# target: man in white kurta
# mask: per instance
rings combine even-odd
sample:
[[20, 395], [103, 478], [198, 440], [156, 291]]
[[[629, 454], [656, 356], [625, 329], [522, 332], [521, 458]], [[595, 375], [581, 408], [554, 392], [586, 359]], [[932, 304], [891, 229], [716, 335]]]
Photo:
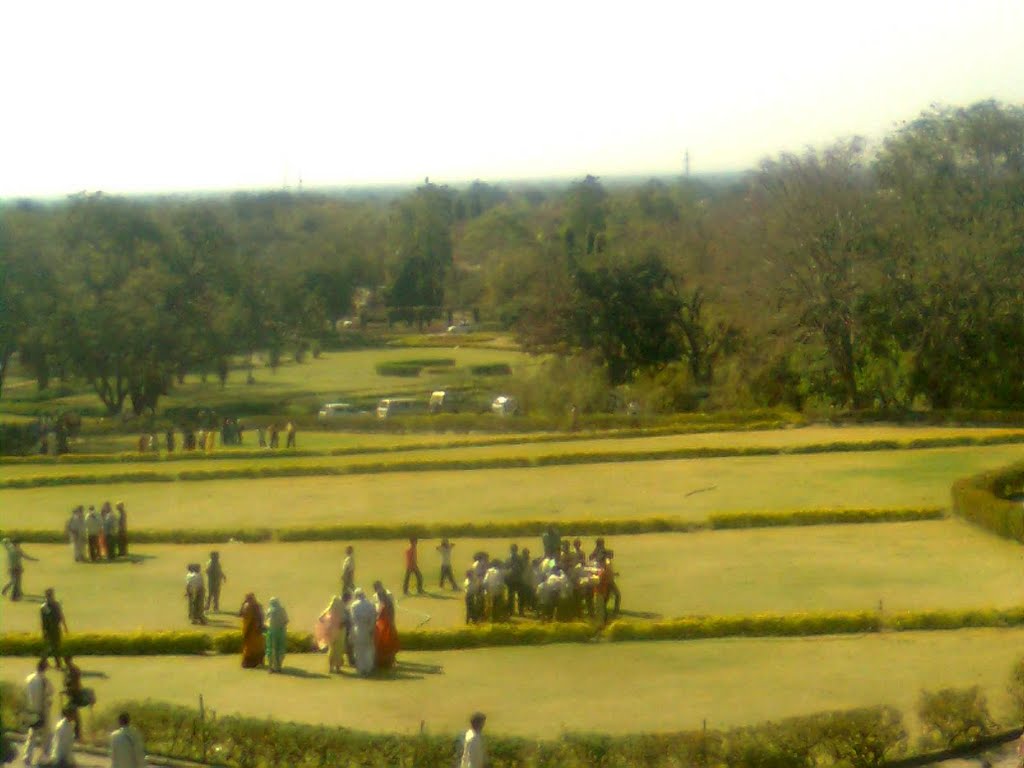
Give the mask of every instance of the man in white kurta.
[[39, 764], [53, 768], [74, 768], [75, 764], [73, 749], [75, 738], [75, 710], [73, 706], [64, 709], [62, 718], [58, 723], [51, 744], [49, 755], [46, 762]]
[[46, 678], [47, 662], [44, 658], [38, 662], [36, 671], [25, 679], [25, 708], [30, 716], [31, 723], [27, 733], [22, 757], [25, 765], [30, 765], [37, 745], [45, 752], [48, 748], [50, 715], [53, 700], [54, 690], [52, 683]]
[[128, 713], [121, 713], [118, 719], [120, 727], [112, 733], [110, 738], [111, 768], [145, 768], [145, 751], [142, 737], [130, 724], [130, 719]]
[[477, 712], [470, 718], [471, 727], [464, 736], [462, 757], [460, 763], [460, 768], [483, 768], [486, 764], [486, 752], [482, 732], [486, 718], [484, 714]]
[[357, 588], [354, 593], [354, 598], [349, 607], [349, 611], [351, 618], [351, 638], [354, 660], [357, 671], [362, 677], [372, 674], [375, 664], [374, 634], [377, 615], [376, 607], [367, 599], [363, 590]]

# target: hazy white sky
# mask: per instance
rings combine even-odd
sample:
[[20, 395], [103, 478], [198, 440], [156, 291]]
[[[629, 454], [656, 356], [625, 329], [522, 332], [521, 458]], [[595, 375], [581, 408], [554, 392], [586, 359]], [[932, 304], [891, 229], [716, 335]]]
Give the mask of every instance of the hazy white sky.
[[296, 186], [300, 175], [306, 188], [398, 182], [483, 180], [679, 172], [688, 148], [693, 172], [749, 168], [763, 157], [856, 134], [877, 138], [934, 103], [964, 105], [986, 98], [1024, 104], [1024, 4], [1021, 0], [748, 2], [578, 2], [574, 0], [498, 2], [415, 2], [167, 0], [19, 2], [0, 2], [0, 104], [0, 197], [62, 195], [79, 191], [144, 192]]

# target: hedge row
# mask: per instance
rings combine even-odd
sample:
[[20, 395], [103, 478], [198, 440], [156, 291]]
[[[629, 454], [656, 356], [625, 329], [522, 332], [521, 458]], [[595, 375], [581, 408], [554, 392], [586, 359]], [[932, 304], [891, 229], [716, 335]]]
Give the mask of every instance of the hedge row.
[[[196, 544], [235, 541], [250, 543], [373, 540], [403, 539], [413, 536], [423, 539], [447, 537], [474, 538], [498, 538], [542, 535], [552, 521], [534, 520], [440, 523], [432, 524], [354, 524], [281, 528], [209, 529], [132, 529], [129, 535], [134, 543]], [[684, 520], [679, 518], [599, 519], [560, 521], [557, 527], [570, 535], [589, 536], [634, 535], [656, 533], [684, 533], [702, 530], [723, 530], [768, 527], [905, 522], [942, 519], [944, 512], [938, 508], [909, 508], [905, 509], [822, 509], [713, 515], [705, 522]], [[61, 544], [67, 537], [58, 529], [0, 529], [0, 535], [27, 543]]]
[[[536, 740], [488, 735], [487, 746], [490, 768], [666, 768], [687, 765], [709, 768], [802, 768], [837, 765], [847, 768], [876, 768], [905, 752], [907, 737], [900, 712], [889, 706], [814, 714], [725, 731], [714, 730], [613, 736], [596, 733], [567, 733], [554, 740]], [[404, 735], [370, 733], [341, 728], [218, 715], [182, 707], [145, 701], [118, 703], [100, 712], [96, 725], [98, 734], [114, 730], [118, 711], [130, 711], [133, 724], [146, 734], [146, 744], [151, 752], [181, 759], [215, 762], [228, 768], [332, 768], [336, 766], [447, 768], [456, 763], [456, 750], [461, 733]]]
[[[541, 623], [525, 622], [435, 630], [414, 629], [402, 632], [402, 647], [408, 651], [435, 651], [506, 646], [531, 646], [558, 643], [578, 643], [604, 640], [614, 642], [711, 639], [733, 637], [799, 637], [891, 631], [953, 630], [979, 627], [1004, 628], [1024, 625], [1024, 608], [948, 611], [902, 612], [888, 616], [875, 612], [849, 612], [786, 614], [761, 614], [746, 616], [693, 616], [660, 621], [616, 621], [602, 629], [590, 623]], [[209, 653], [237, 653], [242, 645], [239, 632], [209, 633], [189, 631], [185, 632], [143, 632], [120, 634], [69, 634], [64, 642], [67, 652], [78, 655], [184, 655]], [[0, 656], [30, 656], [41, 654], [42, 648], [40, 637], [30, 634], [0, 634]], [[315, 650], [312, 634], [295, 632], [288, 635], [289, 652], [301, 653]]]
[[[183, 470], [176, 472], [138, 471], [99, 476], [77, 474], [15, 478], [0, 481], [0, 488], [28, 488], [65, 485], [140, 482], [201, 481], [224, 479], [250, 479], [415, 472], [522, 468], [610, 463], [784, 455], [928, 448], [949, 443], [944, 437], [903, 442], [890, 440], [855, 442], [841, 442], [785, 447], [754, 446], [736, 447], [695, 447], [658, 450], [563, 453], [530, 457], [517, 456], [458, 459], [424, 459], [409, 461], [375, 462], [355, 465], [333, 466], [258, 466], [230, 469]], [[992, 438], [964, 438], [963, 445], [992, 445]], [[1024, 442], [1024, 433], [1000, 436], [998, 442]]]
[[1024, 506], [1019, 499], [1012, 498], [1024, 491], [1024, 463], [1018, 463], [1007, 467], [958, 480], [952, 485], [952, 500], [954, 512], [977, 525], [1008, 539], [1024, 542]]

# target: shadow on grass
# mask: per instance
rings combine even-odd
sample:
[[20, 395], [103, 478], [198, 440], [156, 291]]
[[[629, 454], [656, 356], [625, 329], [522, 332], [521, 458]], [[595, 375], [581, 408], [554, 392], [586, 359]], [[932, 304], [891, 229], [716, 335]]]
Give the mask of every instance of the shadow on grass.
[[[662, 619], [663, 615], [659, 613], [642, 611], [621, 610], [618, 615], [621, 616], [625, 616], [643, 619]], [[615, 618], [615, 616], [609, 614], [609, 618]]]
[[277, 674], [307, 679], [329, 679], [329, 674], [313, 672], [298, 668], [290, 667], [282, 667], [281, 671]]
[[429, 590], [414, 596], [438, 600], [456, 600], [463, 599], [463, 595], [461, 591], [454, 591], [446, 593], [442, 592], [434, 592]]

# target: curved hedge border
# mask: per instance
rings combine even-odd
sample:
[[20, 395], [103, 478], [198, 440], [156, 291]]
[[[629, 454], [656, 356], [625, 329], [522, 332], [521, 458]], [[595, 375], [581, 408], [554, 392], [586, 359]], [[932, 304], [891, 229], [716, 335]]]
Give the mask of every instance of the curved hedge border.
[[472, 459], [423, 459], [410, 461], [376, 462], [355, 465], [289, 466], [260, 466], [232, 469], [206, 469], [157, 472], [143, 470], [99, 476], [83, 474], [13, 478], [0, 481], [0, 488], [11, 489], [71, 485], [248, 479], [378, 474], [394, 472], [422, 472], [521, 468], [652, 461], [787, 455], [802, 455], [835, 452], [868, 452], [882, 450], [916, 450], [943, 447], [1024, 443], [1024, 433], [1010, 433], [1003, 435], [976, 437], [919, 439], [903, 442], [894, 440], [850, 441], [782, 447], [758, 446], [734, 447], [696, 447], [643, 451], [619, 451], [553, 454], [544, 456], [518, 457], [513, 456]]
[[[132, 543], [159, 543], [186, 544], [238, 542], [255, 543], [274, 541], [296, 543], [300, 542], [403, 539], [413, 536], [423, 539], [447, 537], [478, 538], [495, 538], [517, 536], [540, 536], [552, 522], [524, 520], [514, 522], [363, 525], [312, 526], [283, 528], [130, 530]], [[591, 519], [558, 522], [558, 528], [580, 536], [615, 535], [633, 535], [655, 533], [685, 533], [702, 530], [725, 530], [770, 527], [927, 521], [942, 519], [945, 512], [939, 508], [909, 508], [905, 509], [813, 509], [777, 512], [759, 512], [713, 515], [704, 522], [670, 518], [650, 518], [613, 520]], [[0, 535], [27, 543], [60, 544], [68, 541], [61, 530], [15, 529], [0, 529]]]
[[[1006, 628], [1024, 626], [1024, 608], [902, 612], [888, 616], [874, 612], [851, 612], [772, 614], [741, 616], [692, 616], [660, 621], [616, 621], [603, 629], [586, 622], [560, 623], [516, 623], [433, 630], [409, 630], [401, 633], [403, 649], [409, 651], [440, 651], [509, 646], [532, 646], [559, 643], [580, 643], [604, 640], [614, 642], [712, 639], [734, 637], [800, 637], [897, 631], [938, 631], [971, 628]], [[231, 654], [241, 651], [240, 632], [205, 633], [198, 631], [174, 632], [98, 633], [69, 634], [63, 644], [67, 652], [77, 655], [189, 655], [211, 653]], [[37, 634], [0, 634], [0, 656], [34, 656], [42, 653], [42, 642]], [[315, 647], [311, 633], [288, 633], [288, 651], [294, 653], [313, 652]]]
[[1024, 543], [1024, 504], [1007, 498], [1024, 490], [1024, 462], [959, 480], [952, 485], [953, 511], [967, 520], [1000, 536]]

